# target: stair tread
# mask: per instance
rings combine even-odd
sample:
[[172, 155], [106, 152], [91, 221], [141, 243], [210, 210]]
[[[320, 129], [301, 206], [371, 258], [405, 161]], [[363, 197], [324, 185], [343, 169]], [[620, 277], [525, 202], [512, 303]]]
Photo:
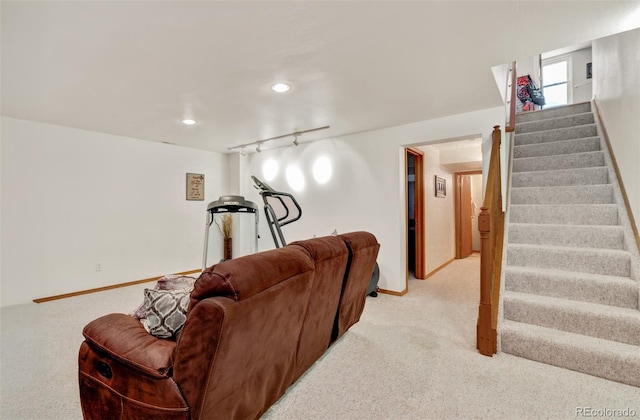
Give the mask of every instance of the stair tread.
[[520, 190], [531, 189], [543, 189], [541, 188], [548, 189], [567, 189], [586, 188], [597, 187], [601, 189], [605, 189], [601, 187], [607, 187], [607, 189], [612, 188], [612, 184], [608, 183], [603, 184], [595, 184], [573, 185], [563, 185], [557, 186], [553, 185], [549, 186], [548, 185], [540, 186], [534, 186], [514, 187], [510, 188], [513, 190], [516, 189]]
[[625, 229], [619, 225], [577, 225], [555, 224], [551, 223], [547, 224], [543, 223], [526, 223], [514, 222], [509, 224], [512, 226], [524, 226], [554, 227], [562, 228], [581, 229], [585, 229], [594, 228], [611, 230], [622, 231]]
[[[575, 113], [571, 114], [558, 116], [530, 121], [526, 121], [518, 122], [516, 117], [516, 127], [531, 124], [545, 122], [560, 120], [564, 119], [573, 118], [579, 116], [585, 116], [593, 113], [591, 110], [586, 112]], [[575, 126], [587, 125], [588, 124], [593, 124], [593, 122], [589, 123], [581, 124], [576, 124]], [[543, 131], [549, 131], [547, 130], [540, 130]]]
[[602, 150], [578, 152], [554, 155], [549, 155], [522, 157], [518, 157], [514, 156], [512, 165], [513, 173], [525, 172], [531, 172], [543, 170], [551, 170], [552, 168], [563, 169], [591, 167], [599, 167], [605, 164], [603, 149]]
[[[526, 171], [516, 172], [512, 175], [521, 175], [534, 174], [538, 175], [551, 174], [556, 174], [574, 172], [596, 172], [604, 170], [608, 170], [607, 166], [601, 166], [581, 167], [573, 168], [551, 169], [547, 170], [531, 171]], [[527, 158], [521, 158], [524, 159], [529, 159]]]
[[[597, 125], [594, 123], [588, 123], [584, 124], [580, 124], [573, 126], [547, 130], [537, 131], [538, 132], [518, 133], [514, 135], [517, 137], [523, 137], [545, 132], [551, 132], [561, 130], [566, 130], [568, 131], [574, 128], [591, 126], [595, 127]], [[535, 122], [544, 121], [544, 118], [543, 120], [539, 120], [531, 121], [530, 122]], [[529, 122], [527, 122], [523, 122], [519, 124], [527, 123]]]
[[[514, 150], [518, 148], [530, 148], [544, 146], [553, 146], [554, 144], [558, 145], [562, 144], [566, 144], [566, 142], [572, 142], [583, 141], [587, 140], [600, 139], [600, 136], [591, 136], [587, 137], [583, 137], [570, 139], [558, 140], [547, 142], [543, 142], [528, 144], [518, 145], [514, 145]], [[557, 131], [555, 130], [548, 130], [551, 131]], [[581, 153], [587, 153], [586, 151]], [[525, 134], [530, 134], [528, 133], [522, 133]]]
[[506, 353], [551, 365], [580, 372], [633, 386], [640, 387], [640, 347], [635, 345], [543, 327], [514, 321], [502, 320], [497, 328], [500, 335], [502, 351]]
[[552, 245], [531, 244], [520, 243], [509, 243], [507, 247], [520, 248], [545, 249], [556, 251], [566, 251], [578, 253], [597, 254], [604, 254], [624, 256], [629, 256], [628, 251], [624, 250], [604, 248], [575, 247], [568, 246]]
[[[536, 120], [528, 121], [522, 121], [518, 122], [518, 118], [516, 116], [516, 132], [518, 132], [518, 128], [526, 127], [537, 124], [558, 122], [564, 120], [578, 120], [586, 118], [587, 120], [591, 118], [592, 121], [586, 122], [579, 122], [571, 126], [574, 127], [578, 127], [582, 125], [593, 124], [593, 111], [588, 111], [584, 112], [580, 112], [573, 114], [561, 115], [557, 116], [553, 116], [549, 118], [541, 118]], [[535, 130], [538, 131], [544, 131], [555, 130], [559, 128], [565, 128], [563, 127], [558, 127], [547, 130]]]
[[578, 272], [558, 270], [554, 269], [507, 265], [505, 267], [505, 271], [513, 272], [534, 273], [549, 276], [563, 277], [571, 279], [578, 279], [588, 281], [603, 282], [614, 282], [639, 287], [638, 282], [628, 277], [598, 274]]
[[572, 347], [578, 347], [585, 348], [598, 353], [604, 354], [608, 354], [612, 353], [622, 357], [635, 360], [640, 364], [640, 346], [574, 333], [541, 326], [503, 319], [499, 326], [500, 335], [508, 330], [532, 337], [540, 337], [551, 341], [565, 344]]
[[[534, 203], [530, 204], [524, 203], [514, 203], [509, 205], [512, 207], [516, 206], [521, 207], [558, 207], [562, 208], [571, 207], [596, 207], [596, 206], [604, 208], [618, 208], [618, 205], [613, 203], [597, 203], [593, 204], [583, 203], [556, 204], [548, 203]], [[524, 186], [519, 188], [525, 188]]]
[[560, 298], [513, 291], [504, 291], [504, 300], [515, 299], [538, 305], [557, 308], [574, 312], [578, 312], [585, 316], [593, 315], [611, 318], [625, 318], [638, 324], [639, 328], [638, 332], [640, 333], [640, 312], [636, 309], [620, 307], [588, 302]]
[[571, 246], [510, 243], [506, 247], [507, 256], [506, 260], [508, 265], [547, 268], [552, 268], [567, 271], [583, 272], [597, 274], [610, 274], [618, 276], [629, 276], [631, 268], [631, 257], [628, 251], [617, 249], [581, 247]]
[[[516, 161], [523, 161], [529, 159], [547, 159], [559, 156], [567, 157], [565, 156], [570, 155], [587, 155], [591, 154], [592, 155], [601, 154], [605, 153], [601, 150], [593, 150], [595, 151], [580, 152], [564, 154], [554, 155], [533, 156], [525, 157], [514, 157], [513, 160]], [[561, 140], [564, 141], [573, 141], [577, 139], [572, 139], [570, 140]], [[521, 146], [513, 146], [516, 147], [524, 147], [528, 145], [523, 145]], [[541, 144], [543, 143], [538, 143]], [[603, 165], [598, 165], [601, 166]]]
[[575, 246], [588, 248], [617, 249], [624, 249], [623, 238], [624, 229], [619, 225], [599, 225], [595, 224], [589, 225], [576, 224], [572, 225], [547, 223], [510, 223], [508, 228], [509, 232], [508, 243], [533, 244], [544, 245], [542, 244], [565, 246]]
[[[519, 116], [530, 116], [534, 117], [546, 114], [553, 114], [563, 110], [569, 110], [579, 108], [583, 108], [586, 106], [590, 110], [585, 112], [591, 112], [591, 101], [583, 101], [570, 104], [559, 106], [554, 106], [528, 111], [521, 111], [516, 113], [516, 118]], [[578, 113], [566, 114], [571, 115], [579, 114], [584, 112], [576, 112]]]
[[577, 185], [547, 186], [537, 186], [511, 187], [509, 199], [511, 204], [597, 204], [613, 204], [613, 185], [608, 183], [606, 184], [587, 184]]

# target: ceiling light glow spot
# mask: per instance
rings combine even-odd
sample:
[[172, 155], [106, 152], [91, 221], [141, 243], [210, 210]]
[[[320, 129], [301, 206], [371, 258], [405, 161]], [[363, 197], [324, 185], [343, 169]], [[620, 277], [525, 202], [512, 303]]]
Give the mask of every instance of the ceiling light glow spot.
[[290, 90], [292, 86], [286, 83], [276, 83], [272, 85], [271, 84], [271, 89], [275, 92], [280, 93], [284, 93]]
[[269, 159], [264, 162], [262, 169], [263, 175], [267, 182], [268, 181], [273, 181], [277, 175], [279, 168], [279, 166], [275, 159]]
[[318, 184], [324, 184], [328, 182], [331, 178], [332, 174], [332, 166], [331, 162], [327, 157], [323, 156], [316, 159], [313, 165], [312, 170], [314, 178]]
[[303, 190], [305, 186], [305, 179], [303, 174], [299, 167], [294, 165], [289, 165], [286, 169], [286, 179], [288, 184], [294, 191], [299, 192]]
[[183, 119], [182, 122], [183, 124], [188, 125], [192, 125], [196, 124], [196, 121], [192, 119]]

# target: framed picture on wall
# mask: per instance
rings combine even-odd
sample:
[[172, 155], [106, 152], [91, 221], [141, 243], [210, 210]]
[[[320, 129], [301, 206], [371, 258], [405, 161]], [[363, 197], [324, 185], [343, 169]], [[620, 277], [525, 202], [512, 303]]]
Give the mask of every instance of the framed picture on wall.
[[586, 64], [586, 77], [587, 79], [591, 79], [592, 77], [592, 63], [590, 62]]
[[436, 174], [435, 179], [435, 197], [439, 197], [443, 198], [446, 197], [446, 179], [439, 177]]
[[186, 200], [204, 201], [204, 174], [188, 173], [186, 175]]

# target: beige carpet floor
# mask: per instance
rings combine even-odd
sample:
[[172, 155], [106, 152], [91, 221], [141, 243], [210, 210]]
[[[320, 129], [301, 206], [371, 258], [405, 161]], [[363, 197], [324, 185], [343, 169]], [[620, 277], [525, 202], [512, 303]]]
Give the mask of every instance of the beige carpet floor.
[[[572, 419], [586, 417], [586, 413], [614, 414], [614, 410], [632, 411], [640, 419], [640, 388], [633, 387], [503, 354], [490, 358], [479, 355], [475, 349], [475, 326], [477, 309], [479, 258], [475, 256], [452, 263], [426, 281], [410, 280], [409, 293], [402, 297], [386, 295], [368, 299], [362, 319], [317, 362], [263, 417], [270, 419], [527, 419]], [[0, 313], [0, 419], [81, 419], [77, 383], [77, 354], [83, 326], [95, 317], [112, 312], [128, 312], [141, 302], [145, 284], [41, 304], [29, 304], [3, 308]]]

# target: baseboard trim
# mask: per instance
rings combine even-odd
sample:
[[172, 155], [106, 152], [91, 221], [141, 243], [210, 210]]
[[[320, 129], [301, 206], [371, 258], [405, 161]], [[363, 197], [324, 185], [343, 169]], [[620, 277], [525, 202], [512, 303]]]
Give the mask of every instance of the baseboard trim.
[[433, 270], [425, 276], [425, 280], [437, 273], [437, 272], [441, 270], [454, 261], [455, 261], [456, 258], [453, 258]]
[[379, 289], [377, 290], [379, 294], [380, 293], [387, 294], [395, 296], [402, 296], [406, 294], [408, 290], [405, 288], [402, 292], [398, 292], [384, 289]]
[[[154, 277], [122, 283], [96, 288], [74, 292], [63, 294], [47, 297], [35, 299], [32, 301], [35, 303], [42, 303], [76, 296], [98, 292], [139, 284], [147, 282], [156, 281], [164, 276], [158, 276]], [[202, 271], [201, 269], [194, 269], [196, 270], [192, 270], [176, 273], [173, 274], [177, 275], [186, 275], [196, 273]]]

